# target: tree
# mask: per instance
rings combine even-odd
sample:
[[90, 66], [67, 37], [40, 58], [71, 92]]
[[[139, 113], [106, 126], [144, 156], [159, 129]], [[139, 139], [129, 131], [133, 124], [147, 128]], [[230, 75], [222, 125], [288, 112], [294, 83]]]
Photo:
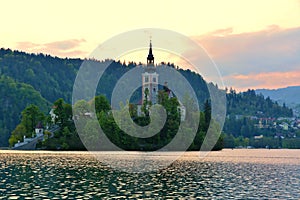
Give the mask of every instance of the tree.
[[77, 115], [84, 115], [84, 113], [89, 112], [90, 108], [89, 110], [89, 104], [84, 100], [81, 100], [77, 101], [74, 105], [74, 114]]
[[54, 108], [55, 106], [54, 113], [56, 116], [55, 123], [59, 123], [57, 124], [62, 128], [67, 125], [67, 124], [72, 118], [72, 108], [70, 104], [65, 103], [63, 99], [61, 98], [54, 102]]
[[141, 109], [143, 113], [144, 113], [146, 117], [149, 117], [149, 107], [151, 104], [152, 103], [148, 100], [149, 94], [149, 90], [147, 87], [144, 92], [145, 98], [144, 96], [144, 101]]
[[206, 100], [204, 106], [204, 113], [205, 117], [206, 127], [208, 127], [211, 119], [211, 107], [209, 101], [210, 100]]
[[19, 141], [22, 141], [24, 135], [26, 135], [27, 131], [26, 133], [26, 129], [24, 125], [20, 124], [19, 124], [12, 133], [11, 137], [9, 139], [9, 145], [12, 146]]
[[234, 148], [235, 146], [235, 139], [233, 135], [232, 134], [228, 135], [225, 134], [224, 137], [224, 147], [227, 148]]
[[62, 124], [61, 125], [62, 127], [65, 121], [66, 117], [64, 110], [64, 100], [61, 98], [57, 100], [54, 103], [54, 114], [56, 115], [55, 122], [56, 123]]
[[96, 112], [98, 113], [102, 111], [107, 112], [111, 109], [110, 105], [108, 101], [104, 95], [98, 95], [100, 96], [96, 96], [94, 99], [95, 107]]
[[[158, 93], [158, 103], [164, 106], [166, 103], [168, 99], [168, 93], [164, 91], [166, 90], [159, 90]], [[166, 87], [165, 85], [164, 87]]]
[[38, 123], [39, 122], [43, 122], [45, 118], [44, 114], [43, 114], [37, 106], [33, 105], [29, 105], [22, 111], [21, 116], [22, 116], [20, 124], [18, 124], [12, 133], [9, 140], [9, 145], [12, 146], [20, 140], [21, 141], [22, 140], [24, 136], [31, 137], [34, 133], [35, 127]]
[[21, 114], [22, 116], [21, 123], [25, 128], [26, 132], [32, 134], [38, 122], [42, 121], [46, 118], [45, 117], [44, 115], [36, 105], [33, 105], [31, 104], [24, 109]]

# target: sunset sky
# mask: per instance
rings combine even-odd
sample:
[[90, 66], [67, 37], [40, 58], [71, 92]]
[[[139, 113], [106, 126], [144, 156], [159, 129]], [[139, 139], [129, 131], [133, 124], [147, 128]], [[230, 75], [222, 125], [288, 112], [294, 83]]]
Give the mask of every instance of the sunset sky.
[[[226, 86], [231, 86], [239, 90], [244, 90], [248, 88], [276, 88], [294, 85], [300, 85], [300, 1], [296, 0], [232, 1], [234, 0], [218, 1], [214, 0], [206, 1], [165, 1], [154, 0], [148, 1], [133, 0], [127, 1], [95, 1], [65, 1], [51, 0], [47, 1], [33, 0], [20, 1], [14, 0], [6, 1], [2, 0], [0, 8], [1, 25], [0, 30], [0, 47], [22, 50], [28, 52], [41, 52], [61, 57], [86, 57], [100, 44], [115, 35], [138, 28], [159, 28], [172, 30], [188, 36], [202, 45], [217, 64]], [[144, 61], [144, 57], [135, 61]]]

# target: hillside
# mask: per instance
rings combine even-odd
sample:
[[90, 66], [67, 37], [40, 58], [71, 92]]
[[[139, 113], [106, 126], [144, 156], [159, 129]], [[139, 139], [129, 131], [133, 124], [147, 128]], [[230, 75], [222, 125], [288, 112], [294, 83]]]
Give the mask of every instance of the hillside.
[[267, 97], [269, 96], [272, 100], [276, 101], [280, 104], [283, 105], [284, 102], [288, 107], [289, 107], [295, 110], [295, 115], [296, 113], [299, 117], [300, 111], [300, 86], [291, 86], [289, 87], [271, 90], [267, 89], [260, 89], [256, 90], [257, 95], [258, 94], [261, 94]]
[[272, 101], [269, 97], [265, 98], [262, 94], [256, 94], [254, 90], [249, 90], [245, 92], [237, 93], [233, 90], [232, 90], [228, 93], [227, 94], [227, 113], [230, 115], [244, 115], [262, 117], [292, 117], [293, 113], [292, 110], [284, 106], [279, 105], [277, 102]]
[[[50, 102], [54, 102], [61, 97], [68, 103], [70, 103], [74, 81], [78, 70], [84, 60], [78, 59], [60, 58], [42, 54], [31, 54], [2, 48], [0, 51], [0, 72], [2, 84], [1, 85], [1, 95], [0, 99], [1, 105], [0, 120], [0, 146], [7, 145], [7, 139], [11, 132], [20, 121], [20, 112], [29, 104], [34, 104], [41, 108], [47, 114], [51, 107]], [[278, 106], [272, 101], [266, 101], [263, 96], [252, 94], [245, 97], [245, 95], [233, 93], [233, 96], [227, 95], [228, 100], [228, 115], [252, 115], [263, 108], [265, 115], [271, 115], [275, 112], [277, 116], [290, 116], [289, 109]], [[113, 89], [120, 77], [138, 64], [132, 62], [126, 65], [117, 61], [113, 61], [100, 79], [97, 90], [96, 95], [103, 94], [109, 100]], [[204, 102], [210, 97], [207, 89], [206, 83], [202, 77], [198, 74], [189, 70], [184, 70], [172, 64], [167, 64], [168, 66], [176, 69], [189, 81], [197, 96], [199, 104], [203, 108]], [[137, 92], [135, 96], [130, 99], [134, 102], [139, 101], [141, 93]], [[102, 64], [106, 62], [111, 62], [111, 60], [103, 61], [90, 61]], [[272, 110], [267, 106], [268, 104]]]
[[20, 83], [7, 76], [1, 75], [0, 78], [0, 94], [1, 92], [0, 105], [0, 146], [8, 146], [8, 139], [12, 130], [13, 130], [18, 123], [20, 119], [20, 113], [26, 106], [30, 104], [34, 104], [38, 106], [42, 111], [47, 112], [51, 104], [45, 99], [30, 85], [24, 83]]
[[0, 49], [0, 73], [10, 77], [19, 82], [29, 84], [36, 90], [41, 93], [44, 98], [51, 102], [53, 102], [60, 97], [70, 101], [73, 84], [76, 76], [76, 73], [80, 66], [83, 60], [77, 59], [63, 59], [42, 54], [29, 54], [22, 52], [17, 51], [13, 51], [9, 49]]

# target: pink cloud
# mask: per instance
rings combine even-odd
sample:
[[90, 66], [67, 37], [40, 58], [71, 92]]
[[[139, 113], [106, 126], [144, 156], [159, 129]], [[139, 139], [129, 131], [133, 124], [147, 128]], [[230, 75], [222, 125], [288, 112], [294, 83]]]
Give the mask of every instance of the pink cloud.
[[63, 57], [85, 57], [87, 54], [87, 52], [81, 50], [81, 44], [87, 42], [83, 39], [69, 39], [71, 40], [57, 41], [49, 43], [40, 44], [29, 42], [19, 42], [16, 47], [18, 49], [23, 50], [27, 52], [38, 53], [42, 53], [49, 54], [54, 56]]
[[[191, 38], [193, 39], [203, 46], [219, 67], [221, 74], [224, 78], [225, 85], [237, 88], [257, 87], [271, 87], [269, 88], [281, 87], [291, 85], [300, 85], [300, 77], [298, 72], [300, 64], [300, 27], [287, 29], [282, 29], [276, 25], [272, 25], [261, 31], [245, 33], [234, 34], [232, 28], [218, 30], [204, 35], [194, 36]], [[289, 80], [282, 80], [282, 76], [288, 76]]]
[[54, 42], [45, 44], [45, 46], [48, 46], [46, 47], [54, 49], [67, 50], [72, 49], [77, 47], [81, 45], [79, 44], [86, 42], [84, 39], [79, 40], [77, 39], [70, 39], [72, 40], [58, 41]]

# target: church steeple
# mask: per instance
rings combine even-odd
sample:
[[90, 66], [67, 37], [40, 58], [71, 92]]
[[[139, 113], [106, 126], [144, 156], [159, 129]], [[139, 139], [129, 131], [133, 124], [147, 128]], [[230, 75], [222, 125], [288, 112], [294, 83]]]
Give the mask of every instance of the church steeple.
[[149, 52], [147, 58], [147, 65], [154, 65], [154, 57], [152, 53], [152, 43], [150, 39], [150, 45]]
[[147, 58], [147, 64], [144, 68], [144, 72], [142, 74], [142, 101], [143, 103], [146, 97], [145, 94], [146, 88], [149, 92], [147, 97], [148, 99], [148, 100], [152, 102], [153, 105], [157, 103], [158, 85], [158, 78], [159, 76], [157, 72], [156, 73], [156, 68], [154, 65], [154, 57], [152, 51], [152, 43], [150, 39], [150, 43], [149, 52]]

